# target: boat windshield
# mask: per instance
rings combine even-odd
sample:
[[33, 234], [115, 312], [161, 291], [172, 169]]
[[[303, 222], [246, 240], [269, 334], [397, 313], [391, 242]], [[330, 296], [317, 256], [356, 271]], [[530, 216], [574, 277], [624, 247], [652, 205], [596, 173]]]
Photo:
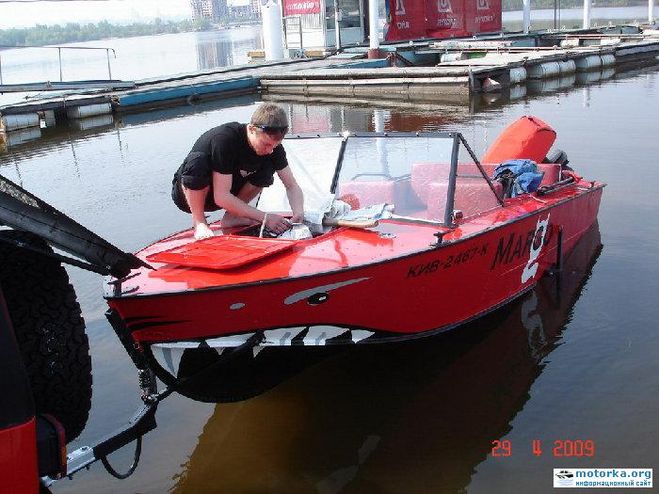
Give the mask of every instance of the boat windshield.
[[[385, 203], [394, 205], [394, 214], [445, 223], [451, 221], [452, 214], [447, 214], [447, 210], [461, 211], [464, 217], [473, 216], [495, 208], [500, 204], [492, 184], [487, 180], [459, 134], [438, 133], [434, 134], [377, 134], [308, 138], [291, 138], [283, 141], [289, 163], [305, 195], [305, 210], [314, 212], [326, 204], [328, 196], [345, 201], [354, 209]], [[258, 207], [272, 211], [290, 211], [283, 184], [276, 180], [274, 185], [263, 191]], [[455, 161], [454, 192], [451, 183], [451, 161]]]

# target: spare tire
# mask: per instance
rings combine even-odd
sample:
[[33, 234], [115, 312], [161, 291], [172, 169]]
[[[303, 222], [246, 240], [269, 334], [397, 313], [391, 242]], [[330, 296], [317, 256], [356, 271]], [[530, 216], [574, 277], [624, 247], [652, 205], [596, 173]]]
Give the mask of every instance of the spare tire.
[[85, 427], [91, 405], [92, 381], [88, 339], [85, 333], [85, 326], [73, 287], [69, 283], [68, 275], [58, 260], [16, 244], [49, 252], [53, 251], [43, 239], [31, 233], [13, 230], [0, 231], [0, 281], [21, 354], [29, 377], [37, 413], [48, 413], [61, 422], [65, 429], [67, 442], [77, 437]]

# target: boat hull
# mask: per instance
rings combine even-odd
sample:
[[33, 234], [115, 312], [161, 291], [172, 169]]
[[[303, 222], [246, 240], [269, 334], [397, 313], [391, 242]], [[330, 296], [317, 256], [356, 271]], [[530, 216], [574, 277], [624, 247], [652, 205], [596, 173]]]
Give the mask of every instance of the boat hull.
[[[532, 287], [543, 274], [557, 264], [561, 254], [567, 254], [597, 217], [603, 185], [577, 186], [546, 201], [527, 198], [507, 208], [509, 217], [501, 218], [501, 211], [495, 211], [478, 219], [479, 228], [464, 229], [463, 236], [446, 236], [443, 242], [419, 252], [385, 260], [307, 276], [291, 277], [235, 285], [150, 295], [109, 297], [108, 303], [124, 322], [123, 331], [138, 345], [175, 343], [188, 349], [201, 344], [219, 347], [238, 347], [251, 336], [260, 331], [260, 345], [267, 346], [353, 344], [390, 341], [417, 337], [449, 329], [481, 316], [517, 297]], [[396, 221], [382, 223], [383, 231], [396, 232]]]

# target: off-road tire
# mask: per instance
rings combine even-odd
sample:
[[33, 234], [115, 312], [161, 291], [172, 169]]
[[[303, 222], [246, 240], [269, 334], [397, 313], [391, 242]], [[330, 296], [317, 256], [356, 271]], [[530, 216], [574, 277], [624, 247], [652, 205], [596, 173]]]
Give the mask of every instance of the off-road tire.
[[86, 424], [91, 404], [91, 359], [89, 353], [89, 345], [79, 304], [66, 272], [57, 259], [5, 242], [9, 240], [46, 251], [53, 252], [43, 239], [31, 233], [13, 230], [0, 231], [0, 282], [14, 329], [19, 348], [27, 370], [34, 398], [37, 413], [49, 413], [61, 422], [65, 429], [68, 443], [80, 434]]

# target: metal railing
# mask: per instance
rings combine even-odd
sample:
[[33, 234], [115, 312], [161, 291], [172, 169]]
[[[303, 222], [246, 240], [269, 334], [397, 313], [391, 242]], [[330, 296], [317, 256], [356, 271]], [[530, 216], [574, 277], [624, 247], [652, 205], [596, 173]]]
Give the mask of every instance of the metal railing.
[[287, 49], [291, 48], [290, 44], [292, 40], [289, 39], [289, 29], [292, 33], [295, 28], [297, 31], [299, 42], [299, 48], [301, 52], [304, 49], [303, 44], [303, 36], [302, 15], [293, 15], [291, 16], [286, 16], [283, 18], [284, 22], [284, 42]]
[[[114, 49], [109, 47], [89, 47], [67, 46], [4, 46], [0, 45], [0, 48], [15, 49], [54, 49], [58, 50], [59, 72], [59, 81], [63, 83], [62, 60], [62, 50], [105, 50], [107, 59], [108, 79], [112, 79], [110, 56], [110, 51], [116, 60], [116, 53]], [[0, 51], [0, 85], [3, 85], [2, 66], [2, 51]]]

